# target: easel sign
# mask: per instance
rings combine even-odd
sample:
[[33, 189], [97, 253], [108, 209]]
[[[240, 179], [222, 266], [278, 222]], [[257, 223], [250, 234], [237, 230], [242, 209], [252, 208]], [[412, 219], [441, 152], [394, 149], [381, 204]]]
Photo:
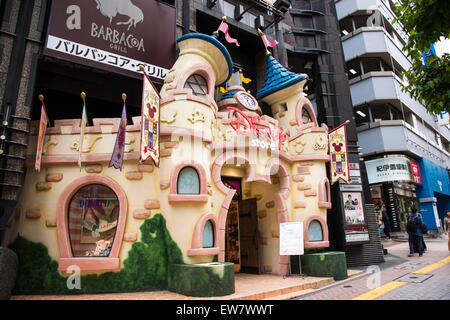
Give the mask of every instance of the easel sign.
[[280, 223], [280, 255], [303, 255], [304, 253], [303, 227], [303, 222], [287, 222], [285, 223]]

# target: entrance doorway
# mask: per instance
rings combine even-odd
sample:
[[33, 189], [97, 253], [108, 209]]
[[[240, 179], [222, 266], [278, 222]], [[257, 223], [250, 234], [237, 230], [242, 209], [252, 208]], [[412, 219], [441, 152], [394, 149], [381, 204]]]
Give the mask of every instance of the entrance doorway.
[[[230, 178], [223, 178], [228, 186], [236, 185], [236, 194], [230, 204], [227, 215], [225, 239], [225, 261], [235, 263], [235, 272], [240, 272], [258, 274], [259, 270], [258, 220], [257, 213], [257, 199], [253, 198], [243, 200], [238, 181], [230, 181]], [[239, 180], [235, 178], [233, 180]]]

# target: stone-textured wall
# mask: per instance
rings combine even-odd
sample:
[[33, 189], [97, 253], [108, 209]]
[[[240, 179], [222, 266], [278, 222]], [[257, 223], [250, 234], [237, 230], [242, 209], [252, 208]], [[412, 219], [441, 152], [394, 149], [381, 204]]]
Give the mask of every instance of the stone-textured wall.
[[[15, 64], [13, 50], [15, 41], [20, 41], [16, 34], [19, 25], [25, 21], [19, 21], [20, 17], [21, 1], [15, 0], [7, 1], [4, 20], [1, 27], [3, 32], [0, 35], [0, 51], [1, 55], [0, 64], [0, 103], [4, 112], [8, 103], [12, 106], [11, 115], [8, 127], [18, 129], [18, 130], [11, 129], [7, 130], [6, 139], [14, 142], [5, 148], [5, 152], [14, 157], [4, 157], [2, 165], [3, 167], [10, 170], [5, 172], [1, 182], [15, 186], [4, 186], [1, 191], [0, 199], [7, 200], [17, 200], [20, 193], [23, 176], [20, 172], [24, 167], [24, 160], [28, 138], [29, 118], [31, 114], [32, 100], [35, 74], [37, 66], [37, 60], [43, 45], [41, 41], [43, 20], [45, 15], [46, 5], [47, 1], [39, 0], [34, 1], [29, 31], [25, 30], [25, 35], [26, 42], [23, 66], [18, 75], [11, 74], [10, 69], [11, 64]], [[16, 84], [18, 87], [18, 97], [10, 96], [10, 93], [5, 91], [8, 78], [18, 76], [21, 80]], [[4, 97], [9, 97], [7, 102]]]

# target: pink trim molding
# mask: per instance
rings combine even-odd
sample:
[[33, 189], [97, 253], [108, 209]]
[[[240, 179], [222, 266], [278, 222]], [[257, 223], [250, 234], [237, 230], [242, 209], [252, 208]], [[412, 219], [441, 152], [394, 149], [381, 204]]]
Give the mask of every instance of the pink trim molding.
[[[307, 217], [303, 222], [304, 232], [304, 249], [329, 247], [329, 236], [327, 224], [325, 220], [320, 216], [316, 215], [315, 215]], [[310, 243], [308, 236], [308, 232], [309, 224], [316, 219], [319, 223], [320, 223], [322, 228], [323, 240], [321, 241], [311, 241]]]
[[[188, 202], [199, 202], [203, 203], [208, 201], [209, 197], [207, 191], [208, 182], [207, 181], [206, 171], [200, 163], [191, 160], [187, 160], [180, 163], [173, 168], [170, 179], [170, 190], [168, 198], [169, 203]], [[180, 171], [186, 167], [193, 167], [197, 172], [199, 177], [200, 189], [200, 193], [197, 195], [182, 194], [178, 194], [177, 190], [177, 186], [178, 178]]]
[[[62, 271], [66, 271], [68, 266], [73, 265], [77, 265], [83, 271], [115, 270], [120, 268], [119, 254], [122, 243], [127, 216], [128, 204], [128, 200], [125, 193], [118, 183], [108, 177], [96, 175], [88, 175], [77, 179], [71, 183], [65, 188], [58, 201], [57, 222], [57, 228], [60, 256], [58, 270]], [[111, 251], [108, 257], [73, 257], [69, 236], [68, 221], [67, 217], [69, 204], [72, 198], [79, 189], [90, 184], [101, 184], [107, 186], [113, 190], [118, 198], [120, 207], [117, 229]]]
[[[318, 187], [319, 192], [318, 199], [318, 207], [321, 208], [328, 208], [328, 209], [332, 208], [331, 198], [330, 185], [329, 181], [327, 177], [323, 177], [319, 183], [319, 189]], [[328, 197], [328, 201], [324, 200]]]
[[[314, 109], [311, 103], [307, 98], [303, 97], [298, 103], [296, 107], [296, 118], [299, 130], [303, 130], [309, 128], [315, 127], [319, 127], [316, 116], [314, 110]], [[313, 121], [313, 123], [303, 124], [302, 116], [302, 112], [304, 108], [305, 108]]]
[[[288, 208], [286, 201], [290, 193], [291, 185], [288, 166], [277, 158], [271, 158], [266, 165], [265, 174], [256, 174], [256, 165], [250, 161], [250, 156], [245, 151], [232, 150], [234, 151], [227, 151], [217, 157], [213, 165], [212, 172], [212, 178], [218, 189], [226, 194], [219, 213], [219, 241], [218, 245], [220, 250], [218, 261], [225, 262], [225, 233], [226, 221], [230, 204], [236, 190], [227, 188], [222, 182], [221, 177], [221, 170], [223, 165], [233, 158], [238, 159], [245, 162], [246, 174], [245, 182], [249, 182], [256, 181], [271, 184], [270, 174], [278, 174], [280, 179], [280, 191], [274, 195], [274, 199], [277, 210], [278, 223], [286, 222], [290, 221]], [[278, 273], [281, 275], [287, 274], [289, 269], [289, 257], [280, 255], [279, 260]], [[276, 170], [272, 170], [274, 166]]]
[[[220, 250], [219, 244], [224, 247], [223, 239], [219, 238], [218, 235], [219, 234], [218, 223], [217, 217], [212, 213], [206, 213], [200, 217], [195, 226], [193, 233], [191, 244], [191, 249], [188, 250], [187, 255], [190, 256], [200, 256], [215, 255], [219, 254]], [[207, 221], [211, 221], [213, 225], [214, 229], [214, 246], [211, 248], [203, 248], [203, 233], [205, 225]]]

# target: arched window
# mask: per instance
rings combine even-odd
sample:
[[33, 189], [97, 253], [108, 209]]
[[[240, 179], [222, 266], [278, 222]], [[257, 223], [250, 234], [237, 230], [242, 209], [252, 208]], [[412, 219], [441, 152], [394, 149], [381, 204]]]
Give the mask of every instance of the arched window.
[[112, 247], [114, 240], [118, 223], [120, 206], [118, 198], [114, 191], [105, 185], [97, 184], [89, 184], [79, 189], [71, 199], [68, 208], [68, 223], [69, 235], [72, 252], [73, 257], [83, 257], [87, 256], [104, 257], [108, 257]]
[[206, 96], [208, 93], [208, 87], [206, 79], [198, 74], [194, 74], [190, 76], [189, 77], [184, 85], [185, 90], [186, 89], [191, 89], [194, 95], [199, 96]]
[[330, 189], [330, 185], [329, 181], [327, 177], [323, 177], [319, 183], [319, 192], [318, 207], [321, 208], [326, 208], [330, 209], [332, 207], [331, 200]]
[[210, 248], [214, 247], [214, 226], [211, 220], [208, 220], [205, 224], [203, 231], [202, 239], [203, 239], [202, 247], [205, 248]]
[[177, 184], [177, 194], [200, 194], [200, 182], [199, 175], [196, 169], [192, 167], [188, 166], [181, 169], [178, 175]]
[[318, 241], [323, 241], [323, 232], [321, 224], [318, 220], [315, 220], [311, 221], [308, 227], [308, 238], [309, 242]]

